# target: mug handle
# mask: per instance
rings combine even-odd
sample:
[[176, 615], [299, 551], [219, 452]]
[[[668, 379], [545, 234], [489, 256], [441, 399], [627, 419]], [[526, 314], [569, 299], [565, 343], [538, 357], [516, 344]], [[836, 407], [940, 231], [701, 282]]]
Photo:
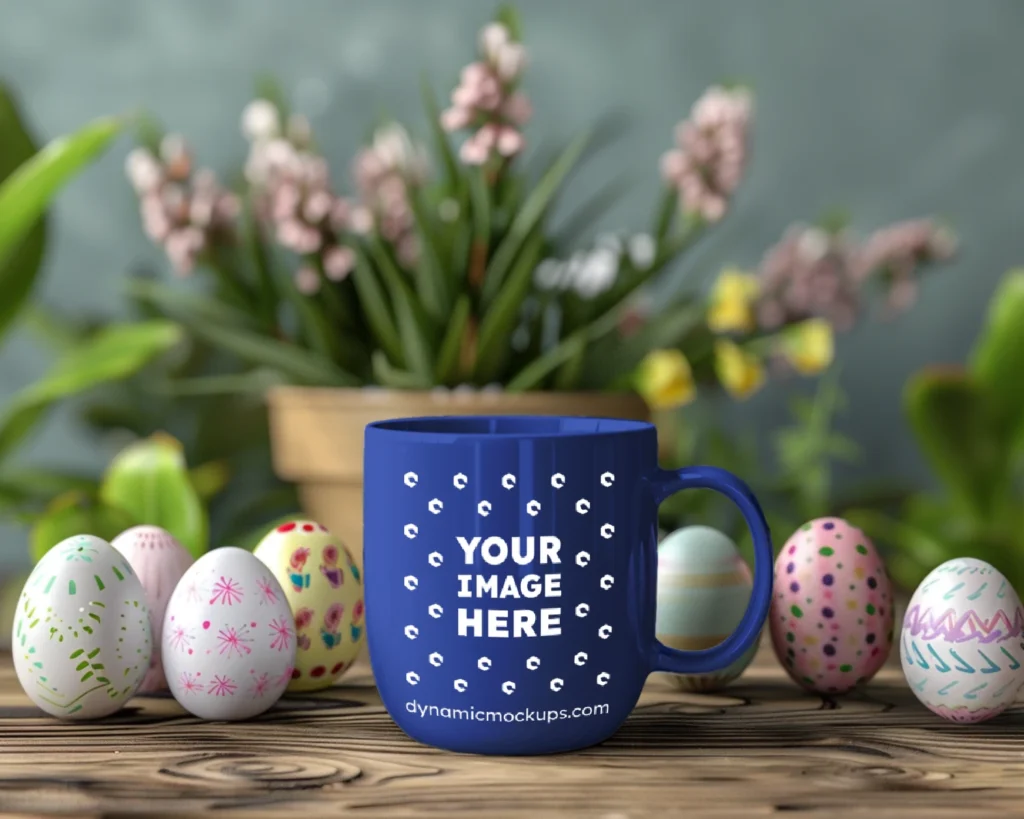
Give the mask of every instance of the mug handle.
[[659, 470], [649, 481], [654, 493], [655, 504], [659, 505], [671, 495], [682, 490], [698, 488], [710, 489], [725, 495], [738, 506], [753, 537], [755, 561], [752, 593], [746, 610], [736, 630], [720, 644], [704, 650], [681, 650], [668, 647], [655, 639], [653, 670], [681, 674], [702, 674], [721, 670], [737, 660], [754, 643], [766, 620], [771, 599], [774, 568], [774, 554], [768, 525], [760, 506], [749, 487], [740, 479], [726, 470], [708, 466], [693, 466], [675, 470]]

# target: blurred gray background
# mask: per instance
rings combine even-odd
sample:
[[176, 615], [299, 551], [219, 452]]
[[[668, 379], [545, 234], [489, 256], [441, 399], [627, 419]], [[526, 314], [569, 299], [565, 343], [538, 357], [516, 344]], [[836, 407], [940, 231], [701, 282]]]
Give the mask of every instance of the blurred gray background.
[[[1012, 0], [919, 0], [850, 2], [702, 0], [523, 0], [520, 4], [532, 60], [525, 84], [537, 110], [528, 134], [534, 146], [562, 141], [610, 110], [627, 114], [630, 128], [619, 144], [587, 165], [568, 200], [579, 199], [616, 173], [626, 173], [635, 186], [595, 229], [646, 229], [659, 188], [658, 159], [671, 142], [673, 127], [708, 83], [736, 78], [753, 86], [758, 100], [752, 165], [730, 217], [671, 277], [690, 275], [707, 281], [725, 264], [753, 265], [793, 220], [814, 220], [835, 207], [849, 211], [855, 228], [865, 231], [899, 218], [936, 214], [950, 221], [963, 240], [960, 259], [928, 280], [918, 307], [894, 324], [872, 322], [841, 338], [838, 351], [850, 406], [841, 426], [865, 445], [869, 456], [852, 477], [886, 475], [917, 483], [928, 480], [900, 413], [901, 384], [912, 371], [929, 362], [963, 360], [1004, 270], [1024, 262], [1024, 175], [1017, 170], [1024, 131], [1023, 3]], [[420, 74], [427, 72], [439, 96], [446, 96], [474, 52], [475, 34], [495, 8], [482, 0], [378, 0], [372, 3], [319, 0], [180, 0], [174, 4], [117, 0], [0, 0], [0, 76], [17, 87], [36, 133], [46, 138], [74, 128], [93, 116], [146, 108], [192, 141], [200, 161], [228, 174], [244, 159], [238, 119], [258, 73], [273, 72], [313, 123], [338, 176], [347, 177], [348, 162], [377, 115], [393, 114], [425, 134], [418, 90]], [[134, 201], [122, 171], [127, 139], [60, 197], [42, 296], [64, 310], [118, 313], [123, 272], [141, 260], [161, 261], [140, 232]], [[24, 452], [24, 458], [72, 466], [98, 466], [111, 454], [72, 424], [66, 411]], [[0, 402], [38, 376], [49, 360], [23, 333], [0, 351]], [[778, 384], [728, 413], [733, 425], [767, 431], [781, 420], [791, 384]], [[23, 532], [0, 529], [0, 565], [27, 563]]]

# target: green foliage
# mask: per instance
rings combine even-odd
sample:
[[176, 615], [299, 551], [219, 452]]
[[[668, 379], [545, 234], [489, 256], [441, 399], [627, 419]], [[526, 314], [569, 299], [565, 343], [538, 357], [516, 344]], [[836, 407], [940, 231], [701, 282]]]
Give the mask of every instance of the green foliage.
[[[659, 436], [667, 442], [670, 454], [665, 460], [667, 465], [678, 466], [700, 463], [718, 466], [741, 476], [754, 490], [765, 512], [777, 548], [804, 522], [822, 516], [838, 514], [847, 506], [832, 492], [832, 474], [835, 464], [855, 461], [861, 452], [853, 441], [835, 431], [835, 420], [845, 407], [845, 399], [838, 382], [838, 373], [834, 371], [821, 380], [813, 397], [797, 396], [790, 403], [791, 422], [771, 434], [771, 461], [767, 466], [762, 463], [756, 439], [751, 435], [725, 434], [714, 421], [715, 408], [709, 408], [706, 417], [695, 407], [658, 419]], [[713, 526], [728, 534], [750, 555], [752, 546], [744, 521], [731, 502], [711, 491], [697, 490], [678, 493], [667, 500], [659, 509], [660, 525], [668, 531], [698, 523]]]
[[18, 394], [9, 402], [0, 418], [0, 460], [6, 456], [33, 431], [54, 404], [87, 391], [102, 384], [126, 378], [139, 370], [156, 357], [168, 351], [183, 339], [177, 327], [169, 322], [155, 320], [133, 324], [110, 325], [60, 358], [47, 375]]
[[67, 538], [84, 533], [91, 534], [109, 542], [119, 534], [137, 524], [137, 519], [124, 511], [99, 502], [92, 496], [79, 492], [70, 492], [56, 497], [43, 514], [34, 523], [29, 534], [29, 548], [32, 561], [37, 562], [54, 546]]
[[1024, 579], [1024, 507], [1020, 502], [1024, 472], [1024, 456], [1020, 444], [1024, 420], [1024, 392], [1020, 377], [1024, 362], [1024, 270], [1009, 271], [992, 299], [988, 319], [977, 341], [968, 366], [930, 367], [912, 376], [905, 390], [905, 415], [925, 458], [941, 485], [938, 491], [913, 495], [894, 514], [856, 508], [849, 514], [872, 535], [895, 550], [889, 569], [895, 580], [908, 589], [914, 588], [933, 567], [953, 557], [974, 556], [992, 563], [1019, 589]]
[[935, 474], [946, 486], [954, 505], [981, 519], [994, 513], [993, 502], [1005, 493], [1010, 484], [1011, 449], [1008, 445], [1008, 428], [1002, 421], [995, 394], [969, 371], [956, 368], [931, 368], [915, 374], [906, 385], [904, 403], [906, 415], [920, 447]]
[[0, 85], [0, 338], [9, 327], [32, 292], [42, 261], [46, 238], [46, 212], [52, 199], [77, 173], [103, 153], [120, 131], [121, 122], [110, 118], [97, 120], [71, 135], [54, 140], [37, 152], [34, 142], [21, 118], [10, 89]]
[[1024, 268], [1008, 271], [991, 305], [985, 328], [974, 349], [970, 366], [972, 375], [991, 397], [993, 411], [997, 413], [997, 425], [1003, 436], [1017, 443], [1024, 428], [1024, 381], [1021, 377], [1020, 365], [1024, 360]]
[[[36, 562], [59, 541], [76, 534], [90, 533], [109, 541], [128, 528], [142, 524], [159, 526], [170, 532], [196, 559], [209, 549], [208, 504], [224, 490], [228, 478], [223, 464], [214, 461], [189, 470], [180, 442], [169, 435], [158, 433], [128, 445], [114, 457], [99, 481], [82, 480], [64, 485], [48, 482], [50, 489], [61, 489], [38, 515], [26, 517], [30, 524], [30, 555]], [[273, 524], [262, 519], [238, 531], [229, 542], [251, 549]], [[295, 506], [289, 494], [285, 499], [270, 500], [269, 509], [289, 508], [289, 517], [295, 517]], [[251, 499], [258, 506], [268, 499], [264, 496]]]
[[[32, 289], [43, 259], [47, 230], [47, 221], [44, 214], [19, 238], [12, 237], [7, 252], [0, 251], [0, 258], [7, 257], [5, 261], [0, 261], [0, 339], [11, 324]], [[22, 118], [10, 90], [0, 84], [0, 184], [4, 183], [18, 168], [36, 153], [37, 147]]]
[[835, 368], [830, 375], [823, 378], [813, 399], [797, 396], [790, 402], [794, 423], [777, 431], [773, 437], [780, 478], [779, 489], [793, 498], [793, 506], [800, 519], [796, 524], [828, 514], [833, 496], [831, 481], [833, 463], [854, 463], [862, 455], [855, 441], [832, 430], [834, 417], [845, 409], [846, 403], [838, 382], [838, 372]]
[[99, 496], [104, 505], [125, 511], [139, 522], [158, 526], [170, 532], [196, 559], [208, 550], [208, 522], [207, 513], [187, 467], [181, 445], [167, 435], [155, 435], [125, 448], [111, 463], [100, 488]]
[[38, 151], [10, 90], [0, 84], [0, 339], [22, 317], [30, 328], [47, 337], [68, 356], [60, 360], [42, 380], [18, 393], [0, 414], [0, 516], [28, 523], [39, 506], [48, 505], [50, 526], [41, 528], [31, 543], [32, 553], [40, 556], [45, 541], [56, 538], [69, 526], [84, 526], [84, 514], [93, 526], [69, 532], [93, 531], [104, 533], [123, 520], [81, 503], [95, 489], [96, 481], [88, 476], [17, 466], [11, 456], [58, 402], [128, 374], [181, 337], [165, 325], [136, 328], [112, 327], [94, 337], [68, 331], [63, 322], [51, 321], [46, 312], [27, 304], [40, 273], [47, 235], [47, 211], [54, 197], [83, 169], [103, 154], [119, 133], [123, 123], [111, 118], [97, 119], [76, 132], [54, 140]]

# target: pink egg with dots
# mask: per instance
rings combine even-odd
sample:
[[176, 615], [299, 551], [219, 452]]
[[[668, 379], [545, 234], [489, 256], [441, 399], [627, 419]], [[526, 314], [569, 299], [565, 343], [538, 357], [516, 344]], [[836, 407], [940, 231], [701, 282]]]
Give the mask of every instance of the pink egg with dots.
[[870, 680], [886, 662], [892, 646], [894, 617], [892, 587], [882, 560], [866, 534], [839, 517], [818, 518], [802, 526], [784, 545], [775, 562], [773, 595], [769, 621], [773, 647], [781, 663], [796, 683], [810, 691], [827, 695], [846, 693]]

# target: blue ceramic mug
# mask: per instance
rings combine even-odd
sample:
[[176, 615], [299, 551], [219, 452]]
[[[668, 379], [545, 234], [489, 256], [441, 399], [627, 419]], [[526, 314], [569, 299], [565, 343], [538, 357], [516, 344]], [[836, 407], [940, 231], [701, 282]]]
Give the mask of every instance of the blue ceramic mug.
[[[656, 430], [651, 424], [635, 421], [574, 417], [495, 416], [416, 418], [376, 422], [366, 428], [364, 459], [364, 549], [366, 620], [370, 659], [382, 701], [395, 722], [414, 740], [449, 750], [492, 754], [539, 754], [579, 749], [605, 740], [625, 722], [652, 670], [697, 675], [722, 669], [741, 656], [755, 640], [766, 619], [771, 593], [773, 557], [768, 525], [749, 487], [730, 473], [710, 466], [667, 470], [658, 468]], [[720, 491], [738, 505], [753, 535], [756, 559], [754, 585], [748, 608], [735, 632], [718, 646], [697, 652], [668, 648], [655, 639], [658, 505], [671, 494], [690, 487]]]

